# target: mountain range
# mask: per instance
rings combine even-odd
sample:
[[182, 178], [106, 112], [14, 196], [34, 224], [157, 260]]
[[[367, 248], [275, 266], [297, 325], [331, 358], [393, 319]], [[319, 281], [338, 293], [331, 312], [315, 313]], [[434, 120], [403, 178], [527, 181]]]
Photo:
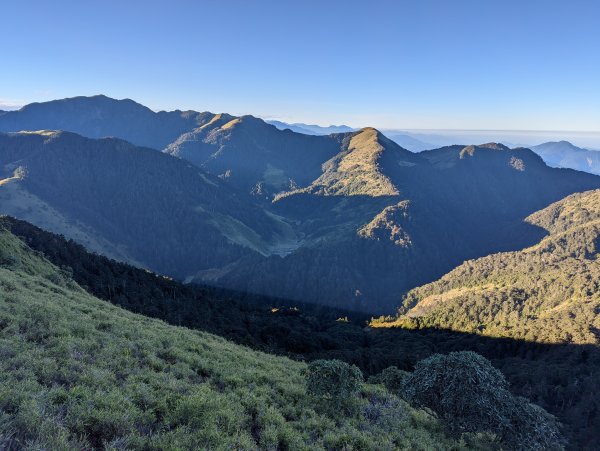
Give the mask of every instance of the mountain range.
[[556, 142], [547, 142], [530, 148], [541, 156], [548, 165], [554, 167], [571, 168], [596, 174], [600, 174], [600, 151], [590, 150], [575, 146], [567, 141], [560, 141]]
[[[559, 141], [550, 141], [528, 147], [540, 156], [551, 167], [574, 169], [600, 175], [600, 151], [579, 147], [565, 140]], [[456, 136], [431, 133], [392, 130], [382, 130], [387, 137], [402, 147], [413, 152], [421, 152], [462, 141], [466, 138], [460, 135]], [[334, 126], [324, 127], [299, 123], [287, 123], [276, 120], [267, 120], [266, 122], [275, 126], [281, 130], [288, 129], [297, 133], [312, 135], [325, 135], [333, 133], [344, 133], [358, 130], [347, 126]], [[495, 138], [504, 138], [504, 132]], [[515, 147], [503, 140], [503, 144]], [[519, 139], [515, 135], [512, 139]], [[530, 142], [534, 137], [529, 137]]]
[[132, 101], [97, 96], [34, 104], [0, 116], [2, 135], [0, 210], [74, 239], [93, 250], [189, 282], [200, 282], [239, 290], [371, 312], [388, 312], [395, 308], [404, 292], [436, 279], [465, 260], [532, 245], [542, 237], [541, 229], [523, 221], [528, 215], [572, 193], [600, 187], [600, 177], [586, 173], [548, 167], [532, 150], [521, 148], [514, 149], [498, 144], [448, 146], [415, 154], [403, 148], [373, 128], [321, 136], [284, 131], [255, 117], [178, 111], [156, 113]]
[[[298, 133], [251, 116], [176, 111], [156, 113], [132, 101], [94, 96], [36, 104], [0, 116], [0, 213], [18, 217], [42, 228], [8, 217], [0, 217], [0, 356], [0, 372], [9, 382], [0, 396], [0, 446], [17, 447], [35, 440], [48, 448], [160, 447], [167, 443], [185, 447], [302, 447], [334, 449], [360, 442], [386, 449], [431, 444], [458, 447], [443, 434], [439, 420], [398, 400], [403, 382], [386, 380], [390, 373], [403, 378], [436, 352], [475, 351], [490, 359], [510, 383], [510, 392], [529, 399], [558, 417], [572, 449], [598, 449], [598, 369], [600, 365], [600, 313], [598, 250], [600, 239], [600, 176], [561, 167], [560, 158], [581, 151], [565, 143], [549, 143], [546, 149], [511, 148], [500, 143], [464, 144], [412, 152], [373, 127], [325, 134]], [[369, 378], [356, 400], [362, 409], [356, 418], [344, 416], [324, 429], [313, 425], [331, 420], [312, 409], [305, 387], [306, 364], [255, 352], [259, 350], [300, 360], [335, 359], [356, 365]], [[479, 439], [463, 437], [462, 447], [490, 449]], [[366, 322], [372, 313], [398, 313]]]
[[266, 120], [266, 122], [277, 127], [278, 129], [282, 130], [289, 129], [294, 132], [313, 135], [326, 135], [334, 133], [346, 133], [356, 131], [357, 129], [344, 125], [340, 125], [320, 126], [315, 124], [295, 123], [288, 123], [276, 120]]
[[276, 246], [279, 238], [285, 241], [292, 232], [286, 224], [255, 205], [252, 198], [231, 189], [227, 184], [186, 162], [148, 148], [140, 148], [117, 138], [90, 139], [68, 132], [26, 132], [0, 135], [0, 165], [3, 169], [0, 195], [3, 212], [31, 221], [49, 230], [69, 236], [93, 250], [120, 260], [127, 261], [165, 273], [183, 274], [218, 265], [226, 265], [250, 252], [268, 254], [271, 246]]

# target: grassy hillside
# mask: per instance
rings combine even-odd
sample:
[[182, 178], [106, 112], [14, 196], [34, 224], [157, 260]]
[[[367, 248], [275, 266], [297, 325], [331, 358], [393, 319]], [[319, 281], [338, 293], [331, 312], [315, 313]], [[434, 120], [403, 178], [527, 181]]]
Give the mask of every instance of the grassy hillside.
[[582, 346], [573, 344], [549, 345], [520, 340], [500, 339], [439, 329], [411, 330], [396, 328], [364, 329], [365, 316], [308, 304], [289, 303], [284, 300], [183, 284], [85, 251], [82, 246], [13, 218], [1, 218], [2, 224], [31, 248], [43, 253], [54, 265], [63, 268], [90, 294], [134, 312], [161, 319], [173, 325], [180, 325], [212, 333], [259, 350], [290, 356], [298, 360], [340, 359], [360, 367], [367, 378], [392, 365], [411, 372], [416, 363], [434, 353], [468, 350], [475, 351], [491, 359], [495, 367], [501, 370], [510, 382], [513, 393], [525, 396], [558, 416], [565, 425], [565, 431], [573, 449], [594, 449], [600, 446], [597, 430], [600, 424], [599, 408], [600, 398], [589, 394], [600, 392], [600, 381], [594, 374], [600, 366], [600, 348], [590, 345]]
[[497, 254], [464, 263], [438, 281], [413, 290], [407, 296], [398, 318], [392, 321], [377, 321], [372, 324], [377, 327], [438, 327], [499, 337], [508, 337], [548, 343], [600, 343], [600, 206], [600, 190], [570, 196], [528, 217], [527, 221], [548, 231], [549, 235], [538, 244], [522, 251]]
[[0, 234], [0, 352], [0, 449], [86, 449], [103, 447], [109, 449], [425, 449], [457, 449], [458, 444], [445, 438], [437, 421], [423, 412], [414, 410], [379, 387], [365, 385], [361, 392], [359, 412], [353, 416], [332, 418], [316, 412], [304, 388], [304, 364], [250, 350], [209, 334], [167, 325], [163, 322], [130, 313], [87, 294], [62, 271], [28, 248], [12, 234], [2, 230]]

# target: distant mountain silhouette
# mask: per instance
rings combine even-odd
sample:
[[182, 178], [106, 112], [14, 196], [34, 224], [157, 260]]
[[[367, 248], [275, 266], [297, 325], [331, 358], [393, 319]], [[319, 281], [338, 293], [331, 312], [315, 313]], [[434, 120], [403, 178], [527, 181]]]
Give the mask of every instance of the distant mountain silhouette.
[[8, 111], [0, 116], [0, 132], [16, 132], [24, 130], [60, 130], [71, 131], [90, 138], [119, 137], [137, 145], [161, 149], [176, 139], [183, 133], [210, 120], [213, 115], [209, 113], [200, 113], [188, 111], [154, 112], [148, 108], [129, 99], [117, 100], [101, 95], [90, 97], [77, 97], [27, 105], [16, 111]]
[[278, 129], [282, 130], [289, 129], [295, 132], [300, 133], [316, 135], [326, 135], [334, 133], [347, 133], [355, 131], [357, 130], [353, 128], [345, 125], [339, 125], [321, 126], [313, 124], [297, 123], [293, 123], [291, 124], [276, 120], [267, 120], [266, 122], [277, 127]]
[[288, 129], [294, 132], [299, 133], [312, 135], [314, 134], [318, 134], [307, 128], [303, 128], [303, 127], [292, 124], [290, 124], [276, 120], [264, 120], [269, 124], [273, 125], [280, 130], [284, 130]]
[[391, 133], [386, 135], [392, 140], [401, 146], [413, 152], [420, 152], [424, 150], [433, 149], [439, 146], [423, 141], [412, 136], [408, 134]]
[[567, 141], [561, 141], [557, 142], [547, 142], [530, 148], [542, 157], [548, 165], [554, 167], [571, 168], [596, 174], [600, 174], [600, 151], [590, 150], [578, 147]]

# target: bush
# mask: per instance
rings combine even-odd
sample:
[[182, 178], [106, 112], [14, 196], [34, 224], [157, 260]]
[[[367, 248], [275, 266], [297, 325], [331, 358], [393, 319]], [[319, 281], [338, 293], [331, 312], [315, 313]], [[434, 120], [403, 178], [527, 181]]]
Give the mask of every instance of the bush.
[[374, 384], [381, 384], [385, 386], [389, 391], [396, 394], [400, 392], [402, 388], [404, 379], [410, 375], [410, 373], [406, 371], [401, 370], [395, 366], [390, 366], [382, 371], [382, 372], [369, 378], [368, 382]]
[[310, 363], [306, 371], [306, 383], [307, 393], [316, 399], [321, 406], [325, 407], [333, 413], [337, 411], [347, 410], [352, 410], [363, 382], [363, 376], [361, 371], [357, 367], [338, 360], [317, 360]]
[[459, 436], [464, 433], [491, 432], [506, 446], [512, 449], [535, 449], [562, 448], [562, 442], [555, 419], [540, 407], [529, 404], [522, 398], [513, 397], [508, 390], [508, 384], [502, 373], [492, 366], [488, 360], [474, 352], [466, 351], [444, 355], [436, 354], [418, 363], [413, 373], [406, 377], [403, 383], [402, 394], [411, 404], [433, 410], [443, 421], [450, 435]]
[[384, 390], [382, 388], [380, 392], [373, 390], [367, 396], [368, 402], [361, 408], [362, 417], [366, 420], [367, 424], [375, 426], [387, 431], [394, 429], [404, 428], [408, 418], [407, 407], [400, 399]]
[[559, 427], [555, 417], [550, 414], [540, 407], [534, 404], [529, 403], [527, 399], [520, 397], [514, 397], [506, 408], [506, 413], [510, 420], [509, 424], [502, 430], [500, 439], [507, 448], [517, 450], [540, 450], [562, 449], [566, 443], [559, 431]]

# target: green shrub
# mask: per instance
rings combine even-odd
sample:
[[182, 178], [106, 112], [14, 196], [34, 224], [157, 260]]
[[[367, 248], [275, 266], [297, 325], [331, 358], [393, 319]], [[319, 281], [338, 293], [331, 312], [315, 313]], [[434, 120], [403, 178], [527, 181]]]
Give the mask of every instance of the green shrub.
[[527, 403], [524, 399], [514, 397], [508, 390], [508, 384], [501, 372], [494, 368], [488, 360], [478, 354], [467, 350], [446, 355], [436, 354], [418, 363], [414, 372], [404, 379], [402, 394], [411, 404], [431, 409], [442, 419], [449, 434], [455, 436], [459, 436], [464, 433], [491, 432], [509, 449], [562, 449], [562, 440], [556, 423], [552, 416], [539, 407]]
[[321, 406], [332, 408], [332, 413], [342, 410], [352, 410], [363, 382], [363, 376], [361, 371], [357, 367], [338, 360], [317, 360], [310, 363], [306, 371], [306, 381], [307, 393], [316, 399]]
[[399, 369], [395, 366], [390, 366], [382, 371], [382, 372], [369, 378], [368, 382], [374, 384], [380, 384], [384, 385], [387, 389], [393, 393], [399, 393], [402, 388], [404, 379], [410, 375], [410, 373]]
[[402, 401], [397, 397], [382, 389], [381, 391], [373, 390], [367, 395], [368, 402], [362, 406], [361, 413], [362, 417], [368, 425], [375, 426], [380, 429], [386, 431], [406, 427], [406, 422], [408, 418], [406, 403]]
[[537, 405], [529, 403], [527, 399], [520, 397], [514, 397], [505, 408], [506, 415], [509, 419], [509, 423], [502, 429], [500, 440], [508, 449], [519, 450], [558, 450], [563, 448], [566, 442], [560, 433], [558, 424], [554, 416], [553, 416]]

